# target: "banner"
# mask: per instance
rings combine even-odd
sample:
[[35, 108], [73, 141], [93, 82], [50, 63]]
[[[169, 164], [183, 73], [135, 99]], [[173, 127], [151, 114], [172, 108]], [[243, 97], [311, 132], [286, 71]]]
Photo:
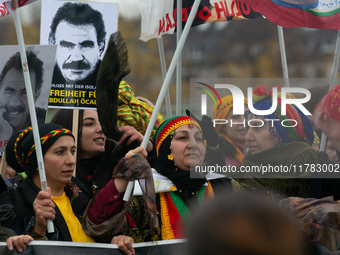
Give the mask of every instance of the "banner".
[[[12, 134], [31, 125], [28, 103], [24, 79], [19, 51], [19, 46], [0, 46], [0, 129], [0, 151], [4, 151], [8, 140]], [[38, 124], [44, 123], [46, 115], [48, 100], [51, 86], [51, 82], [56, 51], [56, 45], [28, 45], [26, 48], [27, 61], [30, 74], [32, 88], [35, 104], [36, 113]]]
[[[31, 241], [28, 246], [27, 249], [20, 253], [22, 255], [61, 255], [59, 254], [68, 255], [121, 255], [126, 254], [119, 250], [117, 245], [112, 244], [86, 243], [65, 242], [53, 241]], [[149, 255], [153, 254], [158, 255], [168, 255], [179, 254], [184, 251], [185, 245], [185, 239], [174, 240], [153, 242], [148, 242], [133, 244], [135, 251], [135, 255]], [[9, 253], [5, 242], [0, 242], [0, 254], [12, 254]]]
[[[159, 37], [164, 34], [172, 34], [175, 32], [177, 24], [177, 0], [139, 0], [142, 21], [141, 28], [141, 35], [139, 39], [146, 41], [150, 40], [150, 39]], [[263, 18], [262, 15], [252, 8], [239, 0], [202, 0], [199, 7], [192, 26], [196, 26], [202, 24], [210, 22], [226, 21], [244, 19], [250, 19]], [[182, 5], [182, 26], [184, 27], [189, 15], [191, 9], [194, 3], [194, 0], [183, 0]]]
[[325, 29], [340, 29], [340, 1], [336, 0], [243, 0], [245, 3], [250, 5], [257, 10], [269, 20], [276, 24], [286, 28], [293, 27], [303, 27]]
[[[13, 11], [12, 8], [11, 4], [11, 0], [0, 0], [0, 18], [9, 14]], [[17, 0], [18, 2], [18, 7], [21, 7], [28, 4], [33, 2], [37, 0]]]
[[98, 70], [106, 49], [110, 35], [118, 30], [118, 4], [68, 2], [62, 1], [43, 0], [42, 3], [40, 44], [52, 44], [58, 46], [55, 60], [50, 97], [48, 106], [51, 108], [74, 108], [83, 109], [96, 108], [96, 81]]

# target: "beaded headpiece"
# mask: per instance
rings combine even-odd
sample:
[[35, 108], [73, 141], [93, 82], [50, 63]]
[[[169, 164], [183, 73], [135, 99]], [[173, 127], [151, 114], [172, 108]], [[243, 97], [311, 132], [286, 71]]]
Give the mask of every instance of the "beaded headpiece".
[[[34, 141], [33, 132], [32, 128], [30, 126], [24, 130], [18, 132], [11, 136], [6, 147], [6, 158], [8, 165], [18, 172], [24, 172], [30, 170], [35, 170], [38, 166], [36, 156], [36, 149]], [[45, 154], [49, 147], [51, 147], [58, 138], [63, 135], [69, 135], [74, 138], [70, 130], [66, 129], [59, 125], [51, 123], [39, 125], [40, 140], [42, 149], [43, 156]]]
[[[247, 123], [252, 116], [259, 117], [263, 118], [264, 123], [266, 123], [265, 119], [278, 119], [281, 121], [271, 121], [269, 130], [270, 130], [272, 138], [276, 140], [276, 145], [280, 145], [284, 143], [288, 143], [294, 141], [303, 141], [308, 143], [312, 145], [314, 138], [314, 134], [312, 124], [306, 115], [300, 111], [300, 109], [294, 105], [290, 104], [287, 104], [286, 109], [286, 115], [281, 115], [281, 93], [280, 89], [283, 85], [276, 87], [278, 88], [277, 99], [277, 108], [272, 114], [263, 116], [259, 116], [252, 113], [248, 111], [246, 119]], [[258, 110], [267, 110], [271, 108], [272, 104], [272, 98], [273, 96], [272, 89], [267, 93], [266, 86], [261, 85], [253, 90], [254, 108]], [[287, 98], [295, 98], [295, 96], [290, 93], [286, 93]], [[285, 126], [280, 123], [284, 120]], [[294, 123], [289, 120], [295, 120]]]
[[167, 137], [171, 134], [173, 134], [175, 130], [181, 126], [186, 125], [193, 125], [197, 126], [200, 131], [202, 132], [202, 130], [200, 126], [197, 122], [197, 121], [192, 118], [188, 116], [175, 116], [163, 122], [159, 127], [155, 135], [155, 144], [157, 155], [159, 154], [159, 149], [161, 145], [165, 139]]

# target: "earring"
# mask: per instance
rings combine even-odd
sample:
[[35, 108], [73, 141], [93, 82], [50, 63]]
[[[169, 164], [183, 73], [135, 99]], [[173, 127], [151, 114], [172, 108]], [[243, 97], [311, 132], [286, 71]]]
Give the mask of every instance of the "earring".
[[168, 156], [168, 159], [172, 161], [173, 159], [174, 158], [172, 153], [171, 152]]

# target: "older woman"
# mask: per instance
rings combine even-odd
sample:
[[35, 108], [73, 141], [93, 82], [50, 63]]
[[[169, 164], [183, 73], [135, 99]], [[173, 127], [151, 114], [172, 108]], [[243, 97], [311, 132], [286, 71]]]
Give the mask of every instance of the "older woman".
[[[146, 183], [145, 188], [153, 187], [153, 182], [149, 183], [147, 179], [151, 174], [151, 170], [141, 155], [133, 155], [135, 159], [140, 158], [139, 163], [132, 163], [125, 158], [116, 167], [112, 179], [104, 189], [100, 190], [88, 209], [83, 226], [86, 232], [94, 236], [109, 236], [120, 232], [132, 237], [137, 242], [156, 240], [164, 240], [182, 238], [186, 237], [186, 228], [187, 220], [190, 215], [189, 205], [196, 204], [201, 204], [206, 200], [214, 197], [214, 193], [219, 185], [231, 188], [232, 184], [237, 184], [228, 178], [209, 180], [200, 174], [197, 178], [191, 178], [196, 166], [203, 166], [206, 156], [206, 143], [200, 125], [193, 119], [187, 116], [175, 116], [162, 123], [157, 130], [154, 143], [157, 154], [155, 168], [161, 177], [171, 183], [156, 194], [156, 199], [150, 196], [133, 196], [129, 203], [123, 205], [122, 198], [129, 180], [142, 179], [146, 176]], [[150, 220], [157, 222], [151, 216], [145, 214], [144, 204], [150, 209], [157, 204], [157, 215], [160, 225], [160, 232], [157, 233], [158, 223], [149, 225]], [[141, 148], [137, 148], [135, 153], [147, 154]]]
[[[261, 116], [248, 112], [246, 120], [248, 125], [246, 137], [246, 141], [249, 151], [243, 159], [243, 165], [249, 168], [258, 169], [259, 171], [254, 171], [244, 174], [242, 182], [246, 183], [249, 187], [257, 189], [262, 189], [271, 193], [278, 193], [285, 196], [316, 197], [317, 198], [332, 195], [338, 195], [332, 184], [331, 186], [328, 180], [324, 180], [322, 174], [317, 174], [318, 171], [311, 170], [311, 166], [321, 165], [325, 163], [330, 164], [335, 163], [329, 161], [325, 153], [317, 153], [311, 148], [314, 138], [314, 134], [311, 122], [295, 105], [287, 105], [286, 115], [281, 115], [281, 93], [278, 91], [278, 105], [272, 114]], [[272, 107], [273, 97], [272, 91], [267, 93], [265, 86], [259, 86], [254, 91], [254, 108], [258, 110], [267, 110]], [[264, 173], [261, 170], [271, 169], [276, 166], [277, 171]], [[293, 97], [293, 95], [287, 93], [287, 97]]]

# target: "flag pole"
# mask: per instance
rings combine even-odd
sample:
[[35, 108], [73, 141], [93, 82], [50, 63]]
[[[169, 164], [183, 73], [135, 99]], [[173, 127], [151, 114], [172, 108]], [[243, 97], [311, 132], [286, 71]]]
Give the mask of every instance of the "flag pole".
[[[163, 81], [164, 81], [166, 74], [166, 66], [164, 50], [163, 42], [162, 37], [158, 38], [157, 37], [158, 47], [159, 51], [161, 68], [162, 76]], [[172, 113], [171, 106], [170, 98], [169, 89], [167, 89], [165, 97], [166, 106], [167, 116], [168, 119], [172, 117]]]
[[277, 26], [278, 30], [279, 44], [280, 48], [281, 60], [283, 72], [284, 82], [284, 86], [286, 87], [290, 87], [289, 82], [288, 69], [287, 65], [287, 61], [285, 47], [283, 32], [283, 28], [281, 26]]
[[0, 165], [0, 169], [2, 178], [5, 179], [5, 176], [7, 165], [5, 151], [3, 151], [1, 164]]
[[[177, 62], [176, 75], [176, 115], [180, 115], [181, 113], [181, 93], [182, 81], [182, 51], [181, 51], [178, 58]], [[177, 16], [176, 20], [177, 26], [177, 32], [176, 36], [177, 40], [177, 46], [178, 46], [182, 33], [182, 0], [177, 0]]]
[[[169, 69], [163, 82], [163, 84], [155, 105], [154, 109], [145, 134], [142, 142], [141, 147], [146, 148], [148, 142], [159, 112], [162, 103], [167, 90], [177, 62], [182, 51], [185, 42], [192, 24], [197, 11], [201, 0], [195, 0], [191, 11], [190, 12], [188, 19], [185, 26], [181, 37], [177, 45], [174, 55], [170, 64]], [[130, 181], [126, 189], [123, 199], [124, 201], [128, 201], [130, 197], [132, 190], [134, 186], [134, 181]]]
[[[73, 114], [72, 129], [72, 133], [74, 137], [75, 141], [76, 146], [78, 142], [78, 131], [79, 115], [79, 109], [73, 109]], [[73, 176], [76, 177], [76, 164], [73, 171]], [[76, 153], [75, 155], [75, 160], [76, 158]]]
[[[20, 54], [22, 66], [27, 97], [30, 116], [32, 126], [37, 159], [40, 179], [41, 189], [44, 191], [48, 192], [47, 184], [44, 166], [43, 162], [43, 158], [41, 146], [37, 120], [34, 102], [30, 76], [25, 47], [20, 19], [18, 5], [18, 0], [12, 0], [12, 6], [14, 17], [15, 25], [19, 47]], [[54, 229], [53, 222], [49, 219], [47, 219], [47, 227], [48, 233], [53, 233]]]
[[[339, 60], [340, 46], [340, 30], [338, 30], [337, 39], [336, 43], [334, 56], [332, 70], [331, 75], [331, 79], [330, 84], [329, 91], [335, 86], [337, 74]], [[326, 136], [323, 132], [322, 134], [320, 144], [320, 151], [324, 151], [326, 146]]]

